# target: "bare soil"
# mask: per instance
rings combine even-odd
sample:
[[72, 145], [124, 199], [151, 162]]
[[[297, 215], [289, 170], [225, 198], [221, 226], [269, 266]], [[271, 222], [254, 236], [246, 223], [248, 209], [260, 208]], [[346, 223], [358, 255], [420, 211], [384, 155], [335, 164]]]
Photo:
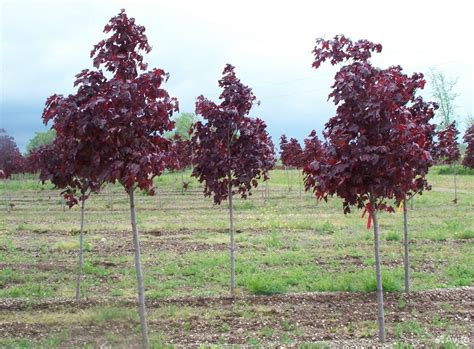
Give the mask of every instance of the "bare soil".
[[[172, 306], [176, 309], [186, 308], [186, 316], [179, 313], [173, 317], [150, 317], [150, 332], [161, 331], [164, 343], [188, 347], [197, 347], [201, 345], [222, 343], [242, 345], [249, 342], [250, 338], [259, 337], [261, 345], [290, 347], [309, 342], [324, 341], [331, 346], [338, 347], [344, 344], [369, 346], [378, 344], [375, 334], [376, 308], [375, 293], [324, 292], [320, 293], [292, 294], [268, 296], [210, 297], [192, 297], [170, 298], [146, 301], [149, 311]], [[63, 298], [53, 298], [34, 301], [0, 299], [0, 314], [16, 313], [15, 321], [0, 323], [0, 338], [24, 338], [39, 340], [52, 333], [68, 331], [71, 347], [88, 343], [98, 346], [108, 342], [105, 333], [118, 333], [118, 342], [114, 344], [120, 347], [138, 347], [139, 339], [134, 330], [137, 324], [117, 319], [104, 325], [54, 322], [44, 323], [22, 323], [22, 313], [53, 313], [59, 311], [75, 312], [98, 306], [108, 306], [132, 308], [136, 307], [134, 299], [116, 298], [86, 298], [80, 301]], [[420, 341], [418, 334], [408, 332], [397, 338], [396, 327], [409, 320], [415, 321], [430, 332], [428, 336], [435, 343], [436, 338], [443, 336], [444, 331], [433, 321], [437, 318], [452, 325], [450, 337], [473, 339], [474, 319], [474, 286], [451, 289], [442, 289], [405, 294], [385, 293], [385, 306], [389, 345], [397, 341], [423, 346], [428, 344]], [[282, 333], [291, 344], [282, 344]]]

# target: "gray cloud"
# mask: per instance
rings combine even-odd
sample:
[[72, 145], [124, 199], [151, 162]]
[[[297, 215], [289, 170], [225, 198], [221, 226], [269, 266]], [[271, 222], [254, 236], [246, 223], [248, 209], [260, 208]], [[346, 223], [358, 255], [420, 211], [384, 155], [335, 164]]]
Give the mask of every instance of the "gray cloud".
[[[383, 43], [384, 50], [373, 62], [382, 66], [401, 64], [408, 72], [417, 71], [427, 72], [430, 66], [436, 66], [450, 76], [459, 76], [457, 110], [460, 115], [473, 114], [472, 46], [468, 45], [470, 28], [470, 12], [467, 3], [450, 6], [403, 1], [384, 9], [379, 1], [370, 1], [326, 3], [302, 1], [283, 2], [172, 1], [38, 1], [4, 0], [1, 4], [2, 21], [1, 30], [1, 108], [0, 125], [14, 136], [23, 151], [35, 131], [45, 130], [40, 118], [45, 99], [53, 93], [67, 94], [73, 92], [74, 75], [83, 69], [91, 67], [89, 53], [93, 45], [106, 36], [101, 32], [107, 21], [123, 7], [144, 26], [153, 49], [146, 59], [150, 67], [163, 68], [171, 74], [167, 87], [171, 94], [179, 98], [182, 111], [193, 111], [195, 97], [201, 94], [216, 99], [219, 93], [217, 82], [226, 63], [232, 63], [243, 82], [254, 88], [255, 94], [263, 103], [252, 112], [266, 121], [275, 143], [282, 132], [302, 140], [314, 127], [320, 133], [326, 121], [334, 112], [334, 107], [327, 99], [334, 72], [333, 68], [325, 67], [317, 71], [311, 68], [312, 50], [315, 38], [321, 36], [330, 37], [341, 32], [354, 39], [365, 38]], [[424, 95], [430, 96], [429, 87]]]

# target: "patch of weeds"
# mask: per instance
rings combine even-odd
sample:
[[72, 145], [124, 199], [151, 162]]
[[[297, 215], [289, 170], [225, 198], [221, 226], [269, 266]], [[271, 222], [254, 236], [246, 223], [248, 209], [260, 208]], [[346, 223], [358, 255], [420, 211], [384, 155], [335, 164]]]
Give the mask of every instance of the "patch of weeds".
[[228, 323], [224, 322], [223, 321], [220, 325], [220, 332], [227, 333], [230, 331], [230, 325]]
[[47, 229], [35, 229], [34, 228], [33, 233], [40, 234], [45, 234], [49, 233], [49, 230]]
[[270, 337], [274, 335], [275, 331], [276, 330], [270, 327], [263, 327], [260, 331], [261, 335], [264, 337]]
[[19, 224], [16, 228], [17, 231], [25, 231], [27, 228], [28, 227], [24, 224]]
[[[69, 230], [68, 234], [72, 236], [79, 236], [80, 234], [80, 230], [78, 229], [73, 229]], [[83, 234], [86, 235], [88, 234], [88, 231], [87, 230], [83, 230]]]
[[270, 238], [265, 241], [265, 244], [267, 248], [273, 248], [277, 249], [282, 247], [283, 245], [283, 244], [280, 238], [280, 234], [276, 233], [278, 232], [273, 231], [271, 234]]
[[439, 329], [446, 329], [452, 326], [452, 321], [449, 319], [441, 317], [439, 314], [434, 314], [431, 321], [430, 320], [431, 325], [432, 325]]
[[405, 309], [406, 305], [406, 301], [404, 299], [402, 295], [401, 295], [398, 300], [398, 309], [401, 310]]
[[466, 239], [464, 240], [470, 239], [474, 239], [474, 230], [465, 230], [456, 234], [455, 237], [459, 239]]
[[[386, 271], [382, 272], [382, 281], [383, 291], [388, 292], [397, 292], [402, 290], [402, 285], [401, 281], [402, 281], [400, 277], [391, 271]], [[368, 292], [372, 292], [376, 291], [376, 277], [374, 272], [370, 274], [361, 275], [363, 284], [364, 291]]]
[[24, 339], [0, 339], [0, 347], [6, 349], [14, 349], [33, 348], [35, 344], [32, 342], [28, 340]]
[[289, 336], [287, 333], [284, 333], [280, 335], [280, 342], [284, 344], [292, 344], [294, 342]]
[[418, 320], [414, 320], [410, 319], [396, 325], [395, 330], [395, 335], [397, 339], [401, 339], [405, 337], [406, 334], [413, 334], [420, 335], [425, 333], [425, 332], [421, 324]]
[[252, 337], [247, 340], [247, 344], [251, 346], [260, 347], [260, 340], [259, 342], [258, 338]]
[[78, 250], [79, 248], [79, 242], [77, 241], [58, 241], [53, 245], [53, 249], [56, 250], [66, 250], [64, 251], [73, 250]]
[[330, 235], [334, 234], [337, 230], [337, 229], [335, 226], [335, 225], [328, 221], [326, 221], [315, 229], [325, 234]]
[[95, 313], [91, 317], [91, 322], [100, 326], [106, 324], [111, 321], [119, 320], [126, 321], [138, 321], [138, 315], [134, 309], [123, 308], [107, 307], [105, 308], [98, 308]]
[[95, 275], [99, 277], [105, 277], [109, 275], [112, 272], [103, 267], [99, 266], [95, 266], [93, 265], [89, 262], [85, 262], [83, 268], [83, 272], [86, 274], [90, 274]]
[[54, 293], [54, 289], [50, 286], [46, 286], [39, 284], [26, 283], [20, 286], [8, 287], [9, 288], [0, 289], [0, 298], [5, 297], [17, 298], [24, 297], [26, 298], [31, 297], [51, 297]]
[[255, 205], [254, 202], [246, 200], [242, 203], [236, 205], [238, 209], [246, 210], [255, 209]]
[[295, 331], [297, 330], [297, 326], [288, 322], [289, 321], [285, 320], [281, 323], [281, 325], [284, 331], [290, 332]]
[[455, 265], [448, 267], [446, 271], [447, 275], [451, 277], [452, 279], [451, 283], [455, 286], [467, 286], [471, 285], [474, 281], [474, 269], [470, 268], [465, 265]]
[[429, 240], [441, 242], [446, 241], [447, 239], [446, 235], [441, 231], [433, 231], [428, 237]]
[[251, 293], [257, 295], [268, 295], [284, 293], [287, 291], [287, 285], [281, 280], [273, 277], [266, 274], [258, 274], [250, 277], [244, 281], [244, 287]]
[[123, 290], [118, 288], [115, 288], [110, 291], [111, 296], [116, 297], [120, 297], [124, 295], [124, 294]]
[[170, 349], [174, 348], [174, 346], [169, 344], [165, 344], [165, 342], [164, 333], [160, 331], [161, 332], [154, 333], [156, 332], [150, 332], [150, 346], [151, 348]]
[[393, 231], [390, 231], [385, 234], [385, 240], [388, 241], [400, 241], [401, 237], [400, 234], [397, 233]]
[[0, 270], [0, 289], [5, 287], [6, 285], [11, 284], [19, 284], [25, 282], [26, 280], [23, 274], [11, 268], [6, 268], [2, 270]]
[[12, 239], [6, 239], [6, 241], [4, 241], [4, 245], [8, 252], [8, 253], [12, 253], [15, 252], [16, 248]]

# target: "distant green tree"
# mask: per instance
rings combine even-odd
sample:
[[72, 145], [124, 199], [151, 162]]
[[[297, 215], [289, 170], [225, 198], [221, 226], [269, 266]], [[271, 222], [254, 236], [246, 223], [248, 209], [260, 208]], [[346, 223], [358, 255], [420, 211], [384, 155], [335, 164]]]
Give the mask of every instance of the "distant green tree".
[[453, 91], [457, 82], [457, 78], [449, 78], [442, 72], [433, 68], [430, 71], [429, 76], [431, 84], [433, 96], [438, 104], [439, 108], [436, 113], [439, 117], [441, 119], [439, 127], [443, 130], [456, 119], [455, 112], [456, 106], [453, 101], [458, 97], [458, 94]]
[[175, 136], [179, 136], [181, 140], [190, 140], [191, 136], [189, 132], [194, 124], [198, 121], [198, 117], [193, 113], [186, 113], [184, 112], [173, 118], [175, 125], [174, 129], [171, 131], [166, 133], [165, 136], [166, 138], [171, 139], [175, 137]]
[[28, 145], [27, 146], [27, 154], [31, 154], [33, 150], [34, 150], [40, 146], [52, 144], [56, 136], [56, 131], [53, 129], [51, 129], [45, 132], [36, 132], [34, 137], [30, 140]]

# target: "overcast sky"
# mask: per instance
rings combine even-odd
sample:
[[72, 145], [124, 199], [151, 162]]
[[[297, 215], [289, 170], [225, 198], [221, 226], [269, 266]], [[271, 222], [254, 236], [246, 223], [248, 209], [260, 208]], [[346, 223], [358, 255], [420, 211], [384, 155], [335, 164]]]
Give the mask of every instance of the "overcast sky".
[[[123, 8], [140, 24], [145, 26], [149, 42], [153, 49], [145, 58], [150, 67], [162, 68], [171, 74], [166, 87], [170, 94], [179, 98], [181, 112], [193, 112], [195, 97], [202, 94], [210, 98], [217, 98], [219, 91], [217, 82], [226, 63], [233, 63], [242, 82], [252, 87], [261, 105], [252, 109], [252, 114], [265, 120], [275, 143], [282, 133], [301, 140], [314, 128], [320, 135], [325, 123], [334, 113], [334, 107], [327, 97], [335, 70], [325, 65], [319, 70], [311, 69], [312, 51], [317, 37], [330, 38], [337, 34], [343, 34], [355, 40], [363, 38], [383, 44], [383, 51], [372, 60], [378, 66], [401, 65], [408, 74], [415, 71], [427, 73], [432, 66], [452, 77], [458, 77], [456, 110], [461, 120], [473, 113], [473, 71], [472, 12], [468, 1], [445, 2], [400, 1], [394, 2], [372, 1], [197, 1], [137, 1], [104, 1], [0, 0], [1, 4], [1, 100], [0, 128], [4, 128], [14, 137], [22, 151], [35, 132], [47, 130], [40, 120], [46, 98], [54, 93], [65, 94], [73, 92], [74, 75], [83, 69], [92, 67], [89, 52], [95, 44], [106, 36], [101, 32], [108, 20]], [[430, 84], [426, 85], [424, 96], [431, 97]]]

